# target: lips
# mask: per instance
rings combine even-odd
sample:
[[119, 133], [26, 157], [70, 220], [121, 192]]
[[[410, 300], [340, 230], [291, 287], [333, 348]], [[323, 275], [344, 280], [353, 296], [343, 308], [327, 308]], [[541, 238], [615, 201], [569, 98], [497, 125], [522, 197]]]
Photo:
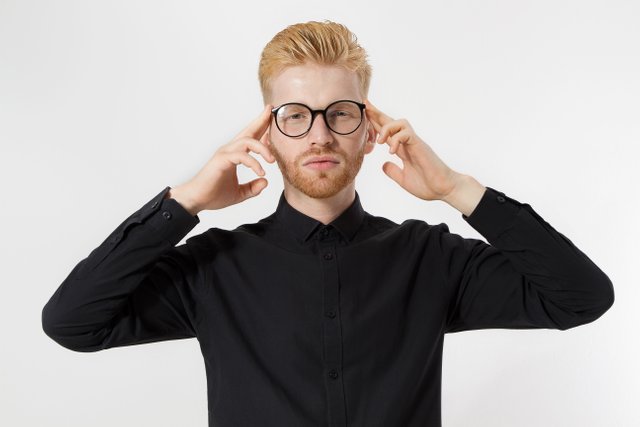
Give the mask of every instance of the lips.
[[331, 156], [315, 156], [317, 157], [312, 157], [304, 162], [303, 165], [308, 165], [318, 163], [331, 163], [338, 164], [339, 162], [337, 159]]

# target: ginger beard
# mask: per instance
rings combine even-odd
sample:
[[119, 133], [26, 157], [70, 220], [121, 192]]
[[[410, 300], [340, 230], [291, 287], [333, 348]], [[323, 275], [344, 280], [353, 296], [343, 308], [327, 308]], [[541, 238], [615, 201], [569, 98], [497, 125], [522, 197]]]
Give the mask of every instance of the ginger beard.
[[[272, 143], [270, 147], [284, 179], [294, 187], [306, 195], [313, 198], [327, 198], [333, 196], [342, 190], [354, 180], [361, 167], [364, 158], [365, 144], [359, 149], [354, 158], [349, 159], [346, 153], [340, 149], [333, 150], [328, 148], [320, 149], [311, 149], [299, 155], [291, 162], [287, 161]], [[324, 171], [316, 171], [306, 168], [302, 164], [311, 156], [331, 155], [339, 159], [340, 164], [335, 168]]]

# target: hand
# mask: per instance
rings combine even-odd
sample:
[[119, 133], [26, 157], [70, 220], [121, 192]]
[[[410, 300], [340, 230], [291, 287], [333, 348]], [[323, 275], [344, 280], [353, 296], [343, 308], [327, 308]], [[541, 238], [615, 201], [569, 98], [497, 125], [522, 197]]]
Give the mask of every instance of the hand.
[[418, 137], [406, 119], [395, 120], [383, 113], [366, 100], [366, 114], [378, 134], [377, 143], [382, 144], [386, 142], [389, 146], [389, 154], [395, 154], [402, 160], [403, 168], [389, 161], [383, 164], [383, 172], [408, 192], [424, 200], [445, 200], [452, 192], [462, 175], [449, 168], [436, 154], [429, 146]]
[[[251, 197], [257, 196], [268, 185], [268, 181], [264, 178], [265, 172], [261, 165], [256, 158], [248, 153], [252, 152], [258, 154], [267, 162], [272, 163], [276, 160], [267, 145], [268, 130], [271, 118], [272, 105], [266, 105], [261, 114], [248, 126], [237, 135], [228, 143], [220, 147], [198, 173], [187, 182], [171, 189], [168, 197], [174, 198], [193, 215], [202, 210], [215, 210], [239, 203]], [[246, 183], [239, 184], [237, 174], [237, 167], [240, 164], [250, 168], [260, 177]]]

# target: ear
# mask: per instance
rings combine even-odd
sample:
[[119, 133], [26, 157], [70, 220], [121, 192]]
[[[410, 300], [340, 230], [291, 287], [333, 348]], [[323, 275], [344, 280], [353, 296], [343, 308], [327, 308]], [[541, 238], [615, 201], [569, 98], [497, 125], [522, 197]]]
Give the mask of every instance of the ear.
[[365, 151], [364, 149], [365, 154], [368, 154], [372, 152], [375, 147], [375, 143], [376, 133], [374, 128], [372, 124], [368, 121], [367, 122], [367, 129], [365, 145]]

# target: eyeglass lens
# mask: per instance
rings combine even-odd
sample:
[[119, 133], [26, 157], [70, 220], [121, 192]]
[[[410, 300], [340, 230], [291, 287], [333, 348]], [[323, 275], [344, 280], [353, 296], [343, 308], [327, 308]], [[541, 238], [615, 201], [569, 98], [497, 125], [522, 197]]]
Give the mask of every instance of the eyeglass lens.
[[[312, 119], [312, 112], [306, 105], [294, 103], [282, 106], [277, 112], [276, 118], [278, 127], [285, 135], [293, 137], [301, 135], [308, 131], [311, 127]], [[341, 101], [330, 106], [326, 112], [326, 125], [333, 131], [340, 134], [347, 134], [351, 133], [357, 129], [361, 122], [361, 109], [356, 103], [348, 101]]]

